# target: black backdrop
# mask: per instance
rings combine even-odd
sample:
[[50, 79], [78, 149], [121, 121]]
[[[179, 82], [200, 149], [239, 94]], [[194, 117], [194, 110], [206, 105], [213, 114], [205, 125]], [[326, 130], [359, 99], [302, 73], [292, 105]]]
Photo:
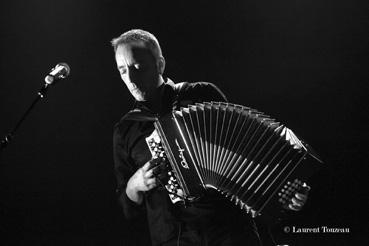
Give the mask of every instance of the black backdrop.
[[176, 81], [210, 81], [219, 86], [226, 94], [231, 102], [247, 105], [268, 113], [286, 124], [311, 144], [321, 154], [327, 168], [315, 178], [316, 184], [304, 211], [290, 224], [305, 227], [328, 227], [351, 228], [348, 234], [280, 234], [281, 238], [294, 241], [291, 245], [346, 245], [350, 242], [362, 243], [367, 237], [365, 224], [368, 220], [367, 164], [368, 136], [367, 124], [368, 104], [364, 101], [368, 95], [368, 6], [360, 6], [352, 1], [214, 1], [166, 3], [138, 1], [74, 1], [2, 1], [0, 13], [1, 33], [0, 136], [6, 135], [29, 105], [42, 85], [45, 74], [58, 62], [67, 62], [71, 67], [71, 76], [49, 90], [47, 97], [39, 103], [24, 123], [10, 145], [0, 155], [0, 228], [2, 245], [122, 245], [130, 239], [128, 235], [136, 233], [124, 220], [115, 200], [112, 154], [112, 126], [131, 107], [133, 100], [119, 78], [109, 40], [132, 28], [143, 28], [155, 34], [160, 40], [167, 63], [166, 75]]

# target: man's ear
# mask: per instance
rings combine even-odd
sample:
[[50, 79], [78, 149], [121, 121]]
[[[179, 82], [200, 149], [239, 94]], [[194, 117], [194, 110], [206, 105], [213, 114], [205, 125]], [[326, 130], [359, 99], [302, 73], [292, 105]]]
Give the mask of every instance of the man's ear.
[[158, 72], [160, 75], [163, 75], [165, 68], [165, 61], [164, 57], [160, 56], [162, 57], [159, 57], [157, 64]]

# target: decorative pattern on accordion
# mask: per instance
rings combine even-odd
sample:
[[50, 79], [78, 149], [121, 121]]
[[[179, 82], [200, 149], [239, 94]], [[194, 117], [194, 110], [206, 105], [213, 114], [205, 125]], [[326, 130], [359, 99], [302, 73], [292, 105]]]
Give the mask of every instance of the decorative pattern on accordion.
[[205, 102], [183, 108], [157, 120], [155, 126], [158, 136], [156, 143], [163, 146], [165, 154], [169, 161], [175, 177], [175, 181], [181, 189], [181, 193], [185, 199], [192, 200], [202, 195], [206, 189], [213, 188], [222, 193], [242, 209], [244, 209], [254, 217], [265, 211], [279, 210], [288, 204], [294, 193], [302, 187], [305, 178], [311, 174], [319, 165], [301, 165], [302, 161], [309, 157], [320, 161], [309, 147], [305, 144], [289, 129], [267, 115], [250, 108], [234, 104], [213, 102], [209, 103]]
[[[170, 166], [167, 166], [167, 174], [168, 178], [164, 180], [160, 180], [160, 182], [165, 183], [163, 184], [169, 194], [169, 196], [172, 202], [175, 203], [183, 201], [183, 198], [180, 198], [183, 196], [183, 192], [179, 185], [177, 180], [173, 173], [173, 172]], [[167, 160], [166, 155], [159, 136], [156, 130], [154, 130], [152, 134], [146, 138], [146, 141], [148, 145], [150, 151], [152, 155], [152, 159], [160, 159], [159, 162], [161, 164], [166, 164]]]

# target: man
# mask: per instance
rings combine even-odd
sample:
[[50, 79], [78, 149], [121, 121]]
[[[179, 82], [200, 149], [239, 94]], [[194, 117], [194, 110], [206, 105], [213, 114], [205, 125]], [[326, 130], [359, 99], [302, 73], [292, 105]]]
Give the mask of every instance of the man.
[[[159, 184], [155, 174], [159, 172], [158, 168], [152, 168], [151, 155], [145, 140], [154, 130], [152, 117], [165, 115], [174, 109], [198, 102], [211, 101], [227, 101], [224, 95], [215, 85], [208, 83], [185, 83], [175, 84], [170, 80], [164, 78], [165, 61], [158, 41], [151, 33], [141, 30], [131, 30], [112, 40], [118, 70], [124, 83], [136, 101], [134, 109], [124, 116], [116, 125], [114, 131], [114, 158], [118, 187], [117, 191], [124, 214], [128, 220], [133, 220], [146, 215], [150, 231], [152, 245], [260, 245], [256, 228], [250, 217], [216, 192], [211, 190], [203, 197], [188, 207], [181, 203], [172, 203], [164, 187]], [[301, 195], [291, 205], [291, 209], [299, 210], [307, 197]]]

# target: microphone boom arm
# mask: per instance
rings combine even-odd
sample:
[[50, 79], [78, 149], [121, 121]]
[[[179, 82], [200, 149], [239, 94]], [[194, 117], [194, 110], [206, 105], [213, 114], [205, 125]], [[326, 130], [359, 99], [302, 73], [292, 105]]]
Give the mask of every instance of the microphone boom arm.
[[14, 136], [16, 132], [19, 128], [22, 123], [26, 118], [34, 107], [38, 101], [46, 96], [46, 93], [49, 87], [49, 84], [45, 83], [42, 87], [37, 94], [37, 96], [32, 103], [19, 120], [13, 129], [1, 140], [0, 145], [0, 151], [2, 151], [10, 142]]

